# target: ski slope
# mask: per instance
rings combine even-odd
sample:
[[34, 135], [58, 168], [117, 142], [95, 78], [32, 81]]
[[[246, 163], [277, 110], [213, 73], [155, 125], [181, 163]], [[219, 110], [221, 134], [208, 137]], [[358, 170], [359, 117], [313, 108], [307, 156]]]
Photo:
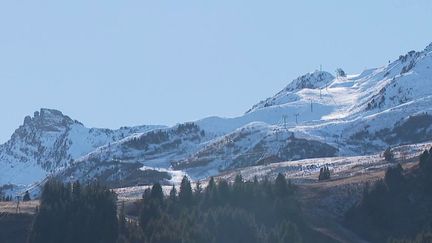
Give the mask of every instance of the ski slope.
[[[294, 168], [299, 166], [296, 161], [313, 164], [318, 167], [324, 163], [335, 163], [335, 169], [343, 167], [347, 157], [361, 160], [361, 156], [369, 156], [385, 149], [403, 144], [415, 144], [432, 140], [432, 44], [420, 52], [412, 51], [381, 67], [369, 69], [357, 74], [336, 77], [325, 71], [315, 71], [296, 78], [275, 95], [255, 104], [245, 113], [236, 117], [224, 118], [215, 116], [171, 127], [157, 126], [140, 126], [115, 130], [89, 128], [55, 110], [43, 109], [32, 117], [26, 117], [23, 125], [18, 128], [9, 141], [0, 146], [0, 179], [0, 184], [25, 184], [42, 180], [48, 175], [56, 175], [62, 178], [92, 180], [103, 177], [113, 181], [150, 171], [156, 171], [164, 174], [163, 183], [175, 183], [183, 174], [197, 180], [243, 168], [258, 168], [266, 173], [272, 167], [253, 167], [283, 161]], [[372, 157], [368, 158], [374, 163], [381, 163]], [[305, 170], [295, 173], [309, 173]]]

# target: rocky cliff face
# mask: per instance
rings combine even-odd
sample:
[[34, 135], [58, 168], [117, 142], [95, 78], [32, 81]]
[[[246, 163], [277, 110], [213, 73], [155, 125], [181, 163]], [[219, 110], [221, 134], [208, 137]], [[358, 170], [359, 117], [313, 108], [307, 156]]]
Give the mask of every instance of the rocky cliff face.
[[[24, 118], [24, 123], [14, 132], [9, 141], [0, 146], [0, 163], [4, 169], [0, 171], [0, 181], [5, 183], [14, 181], [13, 175], [20, 172], [24, 172], [31, 168], [44, 171], [50, 173], [69, 166], [72, 161], [86, 154], [103, 145], [117, 141], [132, 134], [148, 131], [159, 126], [144, 126], [129, 128], [122, 128], [118, 130], [87, 128], [81, 123], [76, 121], [56, 110], [48, 109], [42, 109], [34, 113], [33, 117], [28, 116]], [[14, 171], [14, 168], [18, 169], [21, 171]]]
[[41, 109], [40, 112], [35, 112], [33, 117], [28, 116], [24, 118], [24, 122], [13, 134], [10, 140], [5, 144], [0, 147], [0, 161], [10, 163], [20, 162], [23, 163], [36, 163], [46, 170], [50, 170], [62, 165], [66, 165], [74, 156], [68, 152], [72, 142], [68, 137], [69, 132], [73, 130], [84, 126], [80, 123], [73, 120], [67, 116], [65, 116], [60, 112], [55, 110]]

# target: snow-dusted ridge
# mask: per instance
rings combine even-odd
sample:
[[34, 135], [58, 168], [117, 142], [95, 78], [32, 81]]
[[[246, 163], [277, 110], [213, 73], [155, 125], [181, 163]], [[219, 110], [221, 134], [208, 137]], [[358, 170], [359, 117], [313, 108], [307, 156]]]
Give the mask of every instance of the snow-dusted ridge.
[[255, 105], [249, 110], [245, 113], [250, 113], [263, 108], [272, 106], [285, 104], [293, 102], [298, 100], [302, 98], [295, 93], [304, 89], [321, 89], [326, 88], [335, 77], [331, 74], [327, 72], [323, 71], [314, 71], [306, 74], [297, 78], [287, 85], [284, 89], [279, 92], [274, 96], [262, 101]]
[[0, 146], [0, 183], [28, 184], [53, 173], [64, 180], [76, 179], [85, 180], [101, 179], [114, 186], [123, 186], [161, 181], [169, 185], [185, 173], [193, 179], [200, 179], [239, 168], [284, 161], [334, 156], [356, 156], [376, 153], [390, 146], [428, 141], [432, 141], [432, 44], [420, 52], [412, 51], [385, 66], [366, 70], [359, 74], [336, 77], [326, 71], [315, 71], [295, 79], [274, 96], [258, 103], [241, 116], [231, 118], [209, 117], [190, 123], [180, 124], [172, 127], [154, 126], [142, 126], [115, 130], [103, 129], [90, 129], [55, 110], [43, 109], [32, 117], [26, 117], [23, 125], [18, 128], [7, 143]]
[[34, 113], [33, 117], [28, 116], [24, 118], [24, 122], [12, 135], [10, 140], [0, 146], [0, 184], [28, 184], [41, 179], [50, 174], [68, 167], [73, 161], [90, 152], [100, 147], [136, 133], [140, 133], [163, 127], [161, 126], [149, 126], [123, 127], [117, 130], [93, 128], [87, 128], [83, 124], [64, 115], [60, 111], [49, 109], [42, 109]]

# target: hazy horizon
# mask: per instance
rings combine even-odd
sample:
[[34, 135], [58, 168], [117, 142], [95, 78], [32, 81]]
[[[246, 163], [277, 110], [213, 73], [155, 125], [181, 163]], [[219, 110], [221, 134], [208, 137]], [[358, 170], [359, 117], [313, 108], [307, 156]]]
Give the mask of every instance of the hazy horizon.
[[0, 101], [3, 114], [0, 143], [7, 141], [26, 116], [41, 108], [57, 109], [90, 127], [118, 128], [124, 126], [151, 124], [158, 125], [172, 125], [180, 122], [197, 120], [209, 116], [231, 117], [241, 115], [256, 103], [276, 93], [297, 77], [320, 67], [332, 73], [340, 66], [348, 73], [360, 73], [363, 69], [382, 66], [411, 50], [419, 51], [432, 42], [432, 33], [428, 31], [432, 4], [425, 0], [369, 1], [344, 3], [315, 1], [262, 3], [258, 1], [237, 1], [201, 2], [197, 1], [167, 2], [108, 2], [98, 1], [90, 3], [81, 0], [70, 3], [51, 1], [19, 3], [19, 2], [0, 3], [0, 81], [2, 85]]

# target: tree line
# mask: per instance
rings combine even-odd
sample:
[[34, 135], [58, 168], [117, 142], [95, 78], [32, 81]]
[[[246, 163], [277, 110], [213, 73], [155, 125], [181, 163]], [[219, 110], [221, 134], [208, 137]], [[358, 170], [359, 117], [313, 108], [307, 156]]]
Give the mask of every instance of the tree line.
[[56, 180], [49, 180], [43, 187], [40, 202], [40, 206], [32, 226], [28, 241], [30, 243], [74, 243], [78, 242], [83, 243], [116, 243], [118, 235], [118, 226], [116, 196], [111, 190], [97, 184], [90, 184], [83, 186], [78, 182], [71, 184], [64, 184]]
[[198, 182], [193, 190], [189, 178], [183, 177], [178, 193], [174, 186], [168, 196], [164, 197], [160, 183], [153, 185], [152, 189], [144, 192], [138, 224], [133, 227], [122, 227], [127, 231], [121, 232], [124, 242], [132, 243], [139, 242], [159, 243], [196, 242], [251, 242], [302, 242], [302, 232], [304, 224], [302, 220], [298, 203], [293, 196], [296, 188], [284, 178], [283, 174], [279, 174], [273, 183], [266, 179], [260, 182], [256, 179], [252, 181], [244, 181], [241, 176], [237, 176], [232, 184], [222, 180], [216, 182], [214, 178], [210, 179], [205, 190]]
[[404, 170], [400, 164], [390, 168], [386, 171], [384, 179], [378, 181], [371, 186], [367, 186], [364, 190], [363, 197], [360, 202], [347, 212], [346, 217], [346, 224], [358, 233], [373, 242], [432, 242], [430, 230], [432, 225], [432, 149], [424, 151], [420, 156], [418, 164], [409, 170]]
[[237, 243], [242, 242], [255, 243], [315, 242], [318, 238], [322, 242], [326, 241], [305, 223], [299, 203], [295, 198], [296, 188], [280, 173], [273, 182], [266, 178], [260, 181], [256, 177], [251, 181], [245, 181], [239, 174], [232, 183], [222, 179], [217, 181], [212, 177], [205, 188], [198, 181], [193, 188], [190, 179], [184, 177], [179, 188], [173, 187], [168, 195], [164, 195], [161, 185], [157, 183], [144, 192], [142, 199], [138, 203], [139, 213], [135, 215], [127, 214], [124, 206], [120, 206], [117, 213], [116, 196], [111, 190], [97, 184], [82, 185], [78, 182], [71, 184], [66, 184], [56, 181], [48, 181], [44, 186], [42, 194], [40, 207], [33, 223], [28, 243], [50, 243], [75, 242], [88, 243], [180, 243], [184, 242], [193, 243], [211, 242]]

